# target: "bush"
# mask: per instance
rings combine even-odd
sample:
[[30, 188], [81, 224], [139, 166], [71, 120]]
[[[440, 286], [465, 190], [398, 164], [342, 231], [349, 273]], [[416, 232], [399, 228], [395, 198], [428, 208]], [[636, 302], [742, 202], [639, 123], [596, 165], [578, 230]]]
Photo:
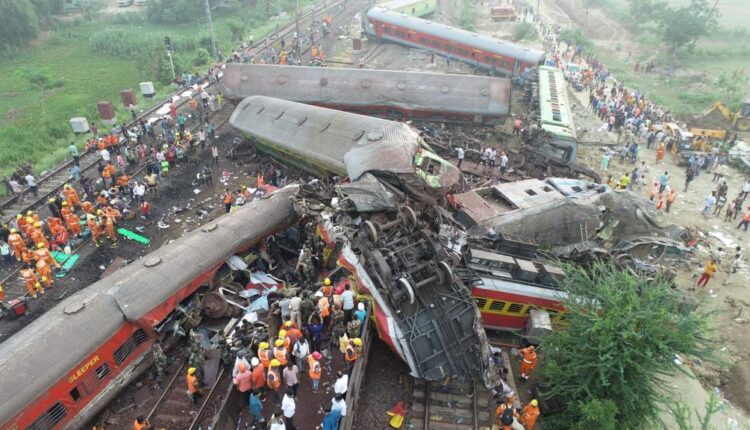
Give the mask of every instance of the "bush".
[[46, 132], [47, 136], [51, 137], [55, 139], [62, 139], [68, 137], [70, 133], [70, 128], [57, 123], [50, 120], [47, 120], [45, 124], [44, 128]]
[[196, 53], [196, 56], [193, 61], [193, 65], [197, 67], [197, 66], [201, 66], [206, 64], [210, 61], [210, 57], [211, 57], [209, 53], [206, 49], [202, 48], [199, 48]]
[[568, 29], [563, 31], [560, 36], [562, 41], [564, 41], [569, 44], [574, 45], [576, 49], [580, 49], [584, 53], [588, 53], [592, 51], [594, 46], [593, 42], [578, 29], [572, 30]]
[[513, 28], [512, 35], [512, 39], [516, 41], [525, 40], [535, 40], [537, 35], [533, 25], [526, 22], [516, 24]]

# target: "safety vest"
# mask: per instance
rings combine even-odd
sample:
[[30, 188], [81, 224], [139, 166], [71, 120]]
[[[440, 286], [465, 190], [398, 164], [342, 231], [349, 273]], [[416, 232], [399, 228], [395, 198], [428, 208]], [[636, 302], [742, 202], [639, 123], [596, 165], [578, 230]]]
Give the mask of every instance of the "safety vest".
[[146, 427], [146, 423], [140, 423], [136, 420], [133, 425], [133, 430], [144, 430]]
[[270, 363], [271, 357], [271, 351], [267, 349], [262, 349], [264, 350], [259, 350], [258, 353], [259, 359], [265, 368], [268, 368]]
[[274, 347], [274, 357], [279, 361], [282, 366], [285, 366], [287, 363], [287, 352], [286, 348], [282, 346], [283, 347]]
[[318, 306], [320, 311], [320, 316], [324, 318], [328, 316], [330, 313], [329, 306], [329, 302], [327, 298], [325, 297], [321, 297], [318, 302]]
[[308, 372], [311, 379], [315, 380], [319, 380], [321, 378], [322, 370], [320, 363], [311, 356], [308, 356], [309, 372]]
[[347, 362], [353, 362], [357, 360], [358, 358], [358, 354], [357, 349], [350, 345], [349, 344], [346, 348], [345, 358]]
[[224, 194], [224, 201], [223, 199], [224, 204], [228, 204], [232, 203], [233, 199], [233, 197], [232, 193], [228, 192]]
[[187, 391], [192, 394], [196, 393], [198, 390], [198, 381], [196, 376], [192, 375], [187, 375], [186, 379], [187, 385]]

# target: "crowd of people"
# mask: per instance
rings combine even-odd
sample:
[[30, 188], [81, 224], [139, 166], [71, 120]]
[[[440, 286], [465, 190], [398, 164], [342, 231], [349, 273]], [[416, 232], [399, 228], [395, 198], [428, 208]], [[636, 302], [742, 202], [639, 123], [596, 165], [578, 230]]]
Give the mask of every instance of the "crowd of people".
[[[221, 361], [232, 370], [233, 382], [249, 417], [247, 425], [254, 429], [287, 430], [295, 429], [295, 418], [299, 408], [315, 405], [313, 412], [317, 417], [317, 395], [328, 391], [332, 398], [322, 406], [322, 422], [316, 424], [324, 430], [337, 430], [342, 417], [346, 416], [350, 373], [362, 353], [362, 335], [368, 314], [366, 302], [359, 300], [345, 278], [336, 285], [326, 277], [317, 287], [298, 290], [284, 289], [278, 300], [272, 302], [267, 317], [267, 329], [260, 338], [253, 324], [245, 323], [238, 326], [230, 340], [218, 335], [217, 348], [221, 350]], [[188, 366], [185, 376], [186, 393], [197, 409], [206, 389], [205, 373], [203, 369], [205, 354], [202, 344], [202, 335], [191, 331]], [[157, 383], [161, 382], [167, 370], [168, 359], [158, 344], [153, 350]], [[133, 429], [147, 429], [151, 425], [140, 415], [134, 422]], [[329, 390], [322, 385], [323, 380], [331, 382]], [[310, 388], [300, 389], [302, 383]]]

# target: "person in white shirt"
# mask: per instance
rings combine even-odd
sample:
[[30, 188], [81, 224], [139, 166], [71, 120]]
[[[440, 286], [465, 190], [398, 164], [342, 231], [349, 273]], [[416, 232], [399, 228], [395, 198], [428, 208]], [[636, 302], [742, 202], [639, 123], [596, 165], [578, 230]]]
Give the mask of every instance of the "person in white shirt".
[[291, 430], [295, 428], [293, 421], [296, 409], [296, 403], [295, 403], [293, 390], [289, 386], [282, 400], [282, 409], [284, 418], [284, 422], [287, 430]]
[[109, 163], [111, 158], [109, 151], [105, 148], [100, 151], [100, 154], [101, 158], [105, 163]]
[[461, 147], [457, 147], [459, 148], [456, 148], [458, 159], [457, 167], [460, 169], [461, 166], [464, 159], [465, 153], [463, 148]]
[[306, 372], [306, 359], [310, 352], [309, 344], [307, 340], [304, 336], [300, 336], [293, 346], [292, 354], [295, 358], [296, 363], [298, 368], [300, 372]]
[[349, 284], [345, 284], [345, 290], [341, 296], [342, 304], [342, 308], [344, 312], [344, 324], [347, 324], [352, 319], [352, 315], [354, 310], [354, 295]]
[[342, 395], [336, 394], [334, 398], [332, 400], [332, 410], [339, 410], [340, 413], [342, 417], [346, 416], [347, 405]]
[[345, 396], [348, 388], [349, 376], [341, 371], [338, 371], [337, 374], [338, 379], [334, 382], [334, 393], [337, 395]]
[[286, 430], [286, 425], [283, 416], [283, 412], [279, 410], [273, 414], [269, 421], [270, 422], [270, 426], [269, 430]]
[[296, 296], [289, 299], [290, 320], [295, 323], [296, 323], [298, 328], [302, 328], [303, 327], [301, 319], [301, 314], [300, 307], [302, 299], [300, 296]]

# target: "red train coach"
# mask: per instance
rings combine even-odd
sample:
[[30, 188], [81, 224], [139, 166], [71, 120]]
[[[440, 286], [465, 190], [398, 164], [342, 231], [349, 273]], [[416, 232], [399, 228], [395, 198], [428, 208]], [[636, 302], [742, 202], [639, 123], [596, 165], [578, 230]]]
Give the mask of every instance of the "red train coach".
[[384, 70], [308, 67], [244, 64], [228, 64], [220, 83], [223, 93], [227, 98], [241, 100], [247, 97], [259, 95], [396, 120], [408, 119], [413, 120], [493, 125], [504, 121], [510, 113], [511, 93], [510, 79], [492, 77]]
[[412, 47], [432, 50], [444, 56], [488, 70], [492, 73], [507, 76], [519, 75], [526, 68], [544, 64], [545, 55], [543, 51], [522, 46], [420, 18], [406, 15], [378, 7], [373, 7], [367, 11], [366, 32], [381, 39]]
[[80, 428], [116, 396], [118, 392], [149, 367], [150, 362], [145, 359], [158, 335], [157, 328], [175, 309], [177, 305], [209, 282], [228, 257], [255, 244], [260, 239], [290, 225], [295, 218], [292, 202], [283, 189], [269, 197], [249, 204], [236, 212], [222, 217], [157, 250], [68, 298], [0, 345], [0, 430], [51, 430]]

